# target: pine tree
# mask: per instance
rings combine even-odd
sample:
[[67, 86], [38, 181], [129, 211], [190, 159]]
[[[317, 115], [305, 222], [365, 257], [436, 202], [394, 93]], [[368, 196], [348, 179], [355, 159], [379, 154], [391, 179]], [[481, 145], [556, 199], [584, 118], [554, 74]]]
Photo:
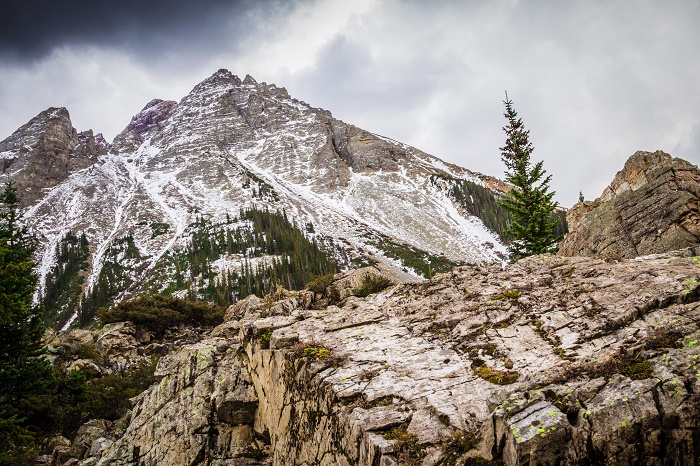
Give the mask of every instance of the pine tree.
[[545, 177], [542, 160], [532, 165], [530, 159], [534, 149], [529, 140], [529, 131], [525, 129], [521, 118], [519, 118], [506, 94], [505, 106], [507, 110], [504, 114], [508, 121], [508, 126], [504, 127], [507, 137], [505, 146], [501, 148], [501, 157], [507, 169], [505, 179], [514, 186], [499, 202], [513, 217], [507, 232], [514, 238], [508, 249], [512, 260], [535, 254], [554, 252], [559, 238], [555, 234], [556, 223], [551, 217], [558, 203], [552, 200], [555, 192], [549, 192], [550, 175]]
[[50, 363], [42, 356], [45, 352], [42, 340], [44, 329], [39, 310], [32, 307], [32, 298], [37, 279], [33, 271], [32, 255], [34, 250], [34, 242], [26, 228], [21, 226], [17, 190], [9, 180], [0, 196], [0, 463], [17, 456], [30, 445], [33, 435], [27, 428], [27, 419], [32, 416], [36, 407], [33, 399], [50, 393], [54, 381]]

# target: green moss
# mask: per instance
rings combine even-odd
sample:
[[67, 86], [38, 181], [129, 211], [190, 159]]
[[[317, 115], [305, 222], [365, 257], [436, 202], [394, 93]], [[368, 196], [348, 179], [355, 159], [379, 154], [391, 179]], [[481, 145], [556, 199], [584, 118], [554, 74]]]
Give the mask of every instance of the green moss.
[[487, 364], [475, 362], [472, 366], [475, 374], [488, 382], [500, 385], [507, 385], [516, 382], [519, 376], [518, 372], [504, 371], [499, 371], [487, 365]]
[[396, 454], [398, 462], [401, 466], [412, 466], [421, 464], [425, 456], [424, 447], [418, 443], [418, 438], [415, 434], [411, 434], [406, 431], [408, 425], [411, 419], [403, 424], [388, 431], [384, 434], [384, 438], [388, 440], [394, 440], [394, 453]]
[[620, 373], [628, 377], [633, 380], [641, 380], [650, 378], [653, 372], [653, 368], [649, 362], [645, 360], [634, 359], [627, 361]]
[[300, 343], [291, 348], [291, 356], [295, 359], [308, 359], [316, 361], [325, 361], [330, 363], [335, 366], [340, 365], [345, 358], [342, 355], [334, 354], [332, 349], [326, 347], [313, 342], [309, 344]]
[[505, 290], [500, 293], [496, 295], [491, 299], [495, 300], [499, 300], [503, 299], [516, 300], [520, 297], [520, 291], [516, 289], [508, 289], [510, 290]]
[[650, 378], [654, 369], [648, 361], [635, 357], [623, 355], [616, 355], [600, 363], [591, 366], [587, 371], [592, 378], [603, 377], [609, 379], [616, 374], [620, 374], [635, 380], [641, 380]]

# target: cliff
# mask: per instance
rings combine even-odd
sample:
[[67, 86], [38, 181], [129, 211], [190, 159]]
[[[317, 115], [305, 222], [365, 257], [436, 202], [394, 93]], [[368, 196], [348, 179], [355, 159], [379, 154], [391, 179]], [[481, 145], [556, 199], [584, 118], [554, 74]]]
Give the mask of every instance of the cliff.
[[559, 256], [588, 256], [614, 258], [629, 258], [675, 250], [700, 244], [700, 170], [688, 162], [660, 151], [651, 153], [639, 151], [630, 157], [621, 170], [599, 198], [592, 202], [581, 202], [572, 207], [567, 214], [569, 232], [560, 245]]
[[[109, 439], [110, 446], [92, 457], [82, 458], [83, 464], [155, 464], [279, 465], [506, 464], [691, 464], [700, 452], [700, 373], [698, 369], [700, 323], [698, 250], [691, 249], [665, 255], [611, 262], [592, 258], [530, 257], [504, 269], [499, 266], [461, 267], [426, 282], [393, 286], [364, 298], [354, 296], [367, 278], [337, 277], [325, 294], [309, 292], [281, 294], [276, 302], [250, 297], [229, 308], [225, 322], [193, 343], [178, 345], [160, 360], [156, 373], [163, 379], [136, 398], [125, 431]], [[329, 296], [349, 295], [344, 300], [325, 306]], [[377, 272], [366, 269], [354, 273], [375, 276]]]

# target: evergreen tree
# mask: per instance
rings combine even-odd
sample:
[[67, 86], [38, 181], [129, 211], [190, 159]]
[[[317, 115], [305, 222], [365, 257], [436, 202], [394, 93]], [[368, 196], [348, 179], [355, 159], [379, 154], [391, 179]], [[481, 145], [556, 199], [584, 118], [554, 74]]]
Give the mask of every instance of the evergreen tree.
[[559, 238], [555, 235], [556, 223], [552, 217], [558, 203], [552, 200], [555, 193], [549, 191], [550, 176], [546, 176], [541, 161], [532, 165], [530, 159], [533, 147], [529, 140], [529, 131], [525, 129], [521, 118], [519, 118], [506, 94], [505, 106], [506, 110], [505, 115], [508, 121], [508, 126], [504, 127], [507, 137], [505, 146], [501, 148], [501, 157], [507, 169], [505, 180], [515, 186], [498, 202], [513, 216], [507, 232], [515, 239], [508, 248], [512, 260], [531, 255], [554, 252]]
[[26, 227], [21, 227], [17, 191], [9, 180], [0, 196], [0, 463], [6, 462], [21, 455], [31, 444], [33, 433], [28, 427], [32, 416], [36, 411], [36, 399], [50, 393], [54, 382], [51, 364], [42, 356], [46, 350], [42, 343], [44, 328], [39, 311], [32, 306], [32, 298], [37, 279], [33, 271], [32, 255], [34, 250], [34, 241], [28, 233]]

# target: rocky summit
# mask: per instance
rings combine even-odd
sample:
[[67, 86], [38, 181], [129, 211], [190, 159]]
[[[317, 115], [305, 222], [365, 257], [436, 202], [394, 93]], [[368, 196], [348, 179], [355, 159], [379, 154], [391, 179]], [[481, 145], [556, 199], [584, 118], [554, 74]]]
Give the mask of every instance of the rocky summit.
[[[79, 464], [258, 465], [400, 465], [504, 464], [508, 465], [695, 464], [700, 453], [700, 344], [700, 291], [698, 250], [690, 249], [674, 253], [620, 261], [535, 255], [503, 269], [500, 265], [463, 267], [421, 283], [394, 285], [364, 298], [356, 295], [377, 270], [363, 269], [335, 277], [322, 292], [279, 293], [275, 302], [251, 296], [228, 309], [224, 323], [210, 331], [191, 335], [159, 360], [156, 375], [162, 379], [134, 400], [134, 407], [122, 428], [105, 427], [89, 442], [79, 436]], [[111, 332], [111, 344], [101, 346], [100, 352], [147, 354], [157, 343], [136, 336], [139, 331], [131, 324], [102, 329], [98, 342]], [[328, 306], [328, 296], [347, 296]], [[70, 331], [57, 337], [70, 340]]]
[[630, 258], [693, 246], [700, 244], [700, 170], [688, 162], [660, 151], [652, 152], [639, 151], [630, 157], [623, 168], [599, 198], [592, 202], [581, 202], [572, 207], [567, 214], [569, 233], [560, 244], [559, 255], [574, 256], [580, 255], [609, 258]]

